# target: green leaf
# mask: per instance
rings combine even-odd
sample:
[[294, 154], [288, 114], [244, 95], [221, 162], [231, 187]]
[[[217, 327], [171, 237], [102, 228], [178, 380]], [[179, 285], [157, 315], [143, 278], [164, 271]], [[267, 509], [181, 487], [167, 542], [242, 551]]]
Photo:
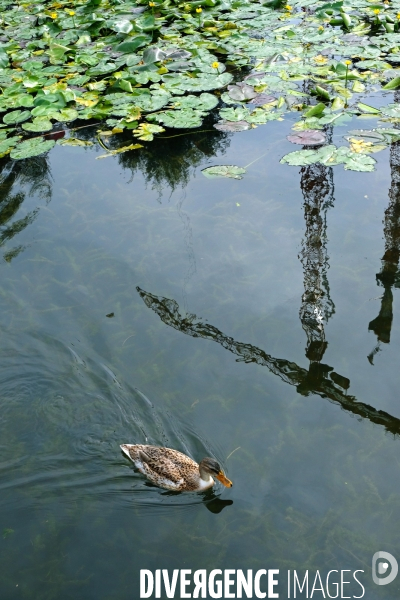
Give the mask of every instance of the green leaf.
[[180, 109], [191, 108], [203, 111], [210, 111], [218, 105], [219, 100], [215, 95], [207, 93], [203, 93], [198, 96], [190, 95], [185, 96], [174, 99], [173, 106]]
[[95, 158], [97, 159], [101, 159], [116, 155], [122, 153], [124, 153], [128, 151], [138, 149], [144, 147], [140, 144], [130, 144], [130, 145], [119, 148], [111, 151], [106, 154], [100, 155]]
[[54, 64], [54, 63], [62, 61], [63, 58], [66, 52], [70, 51], [70, 48], [57, 43], [51, 42], [50, 45], [49, 52], [50, 62]]
[[318, 96], [327, 100], [330, 100], [330, 95], [328, 91], [324, 88], [320, 86], [317, 85], [315, 89]]
[[359, 102], [361, 103], [357, 103], [358, 108], [363, 112], [365, 113], [374, 114], [380, 114], [381, 111], [378, 109], [369, 105]]
[[189, 109], [175, 110], [169, 110], [160, 113], [154, 116], [158, 122], [161, 122], [168, 127], [185, 129], [188, 128], [196, 128], [202, 126], [203, 116], [203, 112], [187, 108]]
[[385, 115], [392, 117], [400, 118], [400, 104], [393, 103], [383, 107], [381, 107], [381, 112]]
[[311, 107], [309, 110], [304, 113], [305, 118], [309, 117], [318, 116], [322, 114], [326, 107], [324, 103], [320, 103], [315, 106]]
[[92, 146], [94, 142], [83, 140], [82, 140], [78, 138], [70, 137], [72, 138], [66, 138], [58, 140], [57, 139], [57, 143], [58, 145], [67, 146], [74, 146], [85, 147]]
[[114, 23], [111, 27], [115, 32], [119, 33], [123, 33], [127, 34], [132, 31], [133, 27], [132, 23], [129, 20], [125, 19], [121, 19], [121, 20], [114, 22]]
[[1, 158], [10, 153], [11, 149], [16, 145], [20, 138], [20, 136], [13, 136], [0, 142], [0, 158]]
[[293, 166], [304, 166], [312, 164], [319, 163], [329, 166], [333, 166], [343, 164], [346, 170], [369, 172], [373, 171], [376, 161], [365, 154], [352, 152], [348, 147], [343, 146], [338, 148], [333, 145], [329, 145], [316, 150], [302, 150], [290, 153], [286, 155], [281, 159], [280, 163], [286, 163]]
[[314, 150], [301, 150], [292, 152], [286, 155], [279, 161], [283, 164], [285, 163], [292, 166], [304, 166], [309, 165], [320, 162], [327, 165], [328, 160], [333, 156], [336, 151], [336, 146], [332, 145], [330, 145]]
[[145, 141], [152, 141], [154, 138], [154, 134], [164, 132], [165, 130], [164, 128], [157, 125], [152, 124], [148, 123], [143, 123], [139, 125], [138, 129], [133, 130], [133, 135], [139, 139]]
[[145, 43], [150, 41], [152, 39], [147, 35], [143, 34], [139, 34], [139, 35], [132, 37], [125, 41], [119, 44], [116, 48], [116, 52], [129, 53], [134, 53], [137, 49], [145, 44]]
[[8, 125], [21, 123], [27, 120], [31, 117], [31, 111], [26, 111], [17, 110], [10, 112], [3, 117], [3, 122]]
[[50, 131], [53, 127], [51, 121], [45, 116], [36, 116], [31, 123], [25, 123], [21, 126], [24, 130], [32, 132], [41, 132]]
[[40, 138], [34, 138], [21, 142], [12, 150], [10, 154], [11, 158], [18, 160], [40, 155], [50, 150], [55, 144], [54, 140], [45, 140], [39, 137]]
[[203, 175], [208, 178], [226, 177], [227, 178], [242, 179], [243, 173], [244, 175], [247, 169], [232, 165], [218, 165], [220, 166], [209, 167], [202, 170]]
[[350, 170], [362, 172], [370, 172], [374, 171], [375, 166], [376, 162], [373, 158], [360, 153], [349, 153], [349, 157], [346, 161], [344, 165], [345, 170]]
[[53, 118], [60, 122], [70, 122], [78, 118], [79, 114], [77, 110], [70, 108], [65, 108], [63, 109], [62, 109], [58, 112], [54, 114]]
[[0, 69], [5, 69], [9, 64], [9, 59], [7, 54], [3, 48], [1, 48], [0, 51]]
[[336, 111], [344, 108], [345, 104], [344, 100], [338, 96], [336, 97], [335, 97], [332, 103], [331, 108], [332, 111]]

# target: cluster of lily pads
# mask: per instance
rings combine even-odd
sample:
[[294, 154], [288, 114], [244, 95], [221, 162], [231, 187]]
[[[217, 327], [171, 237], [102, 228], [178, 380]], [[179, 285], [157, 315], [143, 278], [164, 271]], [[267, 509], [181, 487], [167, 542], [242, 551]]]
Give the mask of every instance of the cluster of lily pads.
[[[175, 0], [134, 1], [114, 0], [19, 0], [11, 5], [8, 0], [0, 0], [0, 155], [19, 159], [44, 153], [55, 144], [54, 130], [73, 130], [88, 120], [101, 121], [99, 139], [103, 145], [108, 136], [131, 130], [133, 139], [131, 144], [109, 152], [105, 156], [142, 147], [139, 142], [148, 142], [167, 128], [197, 129], [210, 112], [220, 115], [214, 128], [227, 132], [243, 131], [282, 118], [289, 111], [296, 111], [300, 118], [293, 128], [299, 134], [294, 142], [317, 147], [292, 153], [281, 159], [289, 164], [308, 164], [313, 159], [364, 171], [373, 170], [375, 161], [370, 155], [397, 139], [397, 130], [384, 127], [369, 135], [367, 142], [337, 148], [325, 141], [324, 128], [345, 124], [354, 116], [373, 115], [392, 125], [400, 122], [400, 108], [394, 102], [379, 110], [362, 101], [372, 91], [385, 90], [389, 93], [400, 86], [400, 0], [380, 2], [361, 0], [329, 2], [298, 0], [289, 5], [280, 0], [194, 0], [190, 2]], [[61, 143], [79, 144], [79, 138], [57, 140]]]

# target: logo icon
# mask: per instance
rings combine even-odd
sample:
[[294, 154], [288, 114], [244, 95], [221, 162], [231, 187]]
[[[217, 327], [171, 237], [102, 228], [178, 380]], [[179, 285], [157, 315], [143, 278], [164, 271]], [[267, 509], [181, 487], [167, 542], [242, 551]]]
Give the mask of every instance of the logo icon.
[[398, 562], [392, 554], [382, 551], [380, 551], [375, 553], [372, 559], [372, 577], [375, 584], [380, 585], [386, 585], [394, 581], [398, 573]]

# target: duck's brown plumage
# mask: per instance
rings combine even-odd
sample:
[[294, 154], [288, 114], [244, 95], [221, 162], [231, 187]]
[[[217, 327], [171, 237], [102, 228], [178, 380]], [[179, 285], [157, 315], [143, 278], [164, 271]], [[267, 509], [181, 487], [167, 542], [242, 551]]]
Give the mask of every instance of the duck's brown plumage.
[[[138, 444], [134, 445], [128, 444], [124, 444], [120, 446], [122, 450], [134, 463], [138, 470], [146, 476], [151, 482], [160, 487], [177, 491], [201, 491], [213, 486], [214, 481], [205, 469], [205, 474], [208, 479], [204, 479], [200, 476], [199, 465], [189, 457], [179, 451], [169, 448]], [[233, 484], [225, 478], [217, 462], [212, 459], [203, 459], [216, 465], [216, 475], [223, 483], [229, 487]]]

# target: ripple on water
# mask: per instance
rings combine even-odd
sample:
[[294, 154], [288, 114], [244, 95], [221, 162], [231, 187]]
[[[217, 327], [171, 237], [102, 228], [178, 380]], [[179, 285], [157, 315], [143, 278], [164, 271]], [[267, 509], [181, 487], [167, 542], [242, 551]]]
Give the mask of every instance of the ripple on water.
[[[20, 501], [22, 505], [28, 501], [38, 504], [48, 495], [62, 495], [67, 502], [78, 501], [89, 496], [101, 501], [113, 496], [113, 503], [122, 506], [131, 505], [137, 508], [160, 510], [176, 507], [187, 509], [201, 503], [215, 503], [220, 485], [207, 494], [169, 492], [151, 485], [122, 454], [119, 447], [121, 443], [145, 443], [176, 448], [198, 461], [205, 456], [221, 457], [220, 449], [211, 447], [191, 426], [159, 408], [139, 390], [119, 380], [113, 369], [95, 355], [88, 356], [77, 344], [73, 347], [53, 338], [34, 335], [26, 345], [8, 354], [0, 367], [0, 384], [2, 391], [0, 402], [1, 413], [0, 430], [2, 442], [0, 449], [0, 488], [3, 503]], [[21, 374], [21, 363], [25, 366]], [[10, 447], [14, 452], [10, 458]]]

